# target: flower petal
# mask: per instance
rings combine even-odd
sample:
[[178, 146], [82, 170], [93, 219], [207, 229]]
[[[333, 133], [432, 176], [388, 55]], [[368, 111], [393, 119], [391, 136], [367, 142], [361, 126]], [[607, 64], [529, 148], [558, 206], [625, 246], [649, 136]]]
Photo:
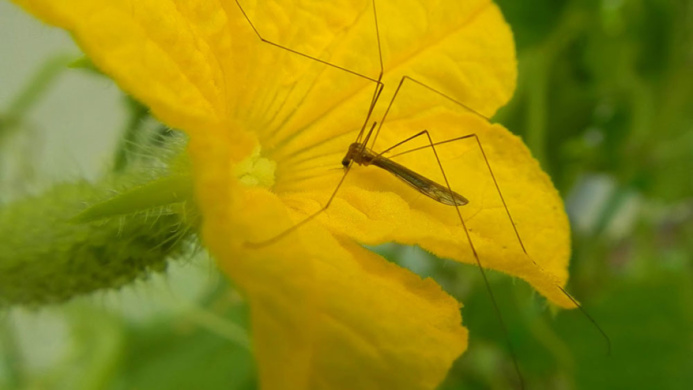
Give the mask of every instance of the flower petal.
[[[293, 224], [284, 216], [281, 201], [266, 191], [240, 189], [235, 182], [232, 163], [250, 154], [257, 141], [278, 166], [277, 190], [282, 201], [298, 204], [298, 214], [307, 214], [329, 198], [336, 176], [324, 170], [339, 167], [339, 158], [364, 122], [374, 83], [259, 42], [233, 2], [62, 0], [17, 0], [25, 7], [49, 22], [71, 31], [95, 64], [146, 105], [165, 123], [186, 130], [191, 136], [199, 202], [205, 218], [204, 238], [223, 266], [245, 292], [250, 300], [263, 385], [269, 388], [282, 387], [290, 377], [307, 387], [404, 387], [395, 381], [407, 379], [414, 388], [435, 387], [466, 343], [455, 302], [431, 282], [423, 281], [310, 223], [295, 231], [290, 241], [251, 252], [241, 243], [270, 236]], [[380, 118], [403, 75], [414, 77], [489, 117], [509, 98], [515, 86], [515, 63], [512, 36], [497, 7], [486, 1], [382, 1], [378, 5], [386, 85], [374, 118]], [[472, 226], [483, 264], [524, 276], [552, 300], [561, 303], [545, 282], [555, 275], [560, 285], [565, 279], [564, 227], [559, 213], [533, 223], [533, 212], [553, 211], [558, 203], [549, 181], [516, 138], [475, 118], [462, 115], [448, 118], [431, 115], [438, 107], [425, 89], [407, 83], [393, 105], [379, 145], [388, 139], [387, 129], [455, 131], [477, 131], [488, 153], [519, 226], [540, 243], [529, 245], [529, 254], [558, 258], [558, 262], [535, 261], [548, 270], [542, 275], [531, 262], [514, 263], [519, 256], [507, 256], [510, 234], [494, 232], [500, 207], [487, 204], [488, 179], [465, 177], [464, 172], [481, 172], [479, 161], [450, 173], [455, 185], [472, 182], [482, 191], [470, 197], [477, 210], [464, 216], [479, 224]], [[415, 192], [372, 168], [357, 178], [358, 185], [347, 185], [322, 221], [336, 231], [369, 242], [392, 239], [421, 245], [441, 255], [469, 262], [471, 258], [454, 214]], [[247, 9], [267, 38], [373, 78], [378, 72], [372, 20], [367, 0], [347, 1], [305, 10], [265, 3]], [[537, 227], [555, 230], [556, 249], [544, 243]], [[319, 20], [312, 28], [303, 28], [302, 20]], [[344, 349], [343, 360], [332, 351], [337, 346]], [[538, 191], [532, 191], [530, 181], [537, 180]], [[516, 186], [505, 184], [513, 180], [524, 181]], [[370, 298], [370, 306], [359, 300]]]
[[[215, 2], [194, 2], [167, 0], [110, 1], [104, 0], [14, 0], [19, 4], [45, 21], [70, 31], [95, 64], [114, 79], [126, 91], [151, 108], [154, 114], [165, 123], [193, 134], [211, 129], [225, 130], [231, 126], [254, 132], [268, 158], [283, 162], [278, 174], [294, 173], [296, 161], [312, 160], [325, 154], [325, 148], [342, 153], [360, 129], [370, 104], [374, 83], [365, 79], [269, 45], [260, 41], [233, 1]], [[384, 112], [401, 78], [406, 75], [432, 86], [487, 116], [491, 115], [510, 98], [515, 87], [516, 65], [512, 35], [498, 8], [488, 0], [460, 1], [377, 0], [380, 37], [382, 44], [386, 85], [373, 118], [379, 118]], [[371, 2], [367, 0], [344, 0], [337, 2], [267, 2], [241, 1], [257, 28], [267, 39], [374, 79], [379, 71], [378, 44]], [[413, 85], [407, 85], [388, 116], [393, 119], [430, 108], [427, 99], [410, 99], [423, 93]], [[240, 143], [240, 154], [249, 154], [252, 141]], [[294, 177], [288, 177], [277, 185], [277, 191]]]
[[350, 241], [338, 240], [316, 223], [296, 230], [289, 239], [259, 248], [246, 248], [244, 243], [258, 241], [270, 234], [277, 234], [292, 225], [281, 199], [267, 190], [240, 187], [235, 179], [215, 170], [226, 161], [222, 145], [203, 144], [198, 137], [190, 151], [206, 155], [197, 176], [205, 220], [205, 240], [223, 268], [243, 291], [250, 305], [254, 347], [259, 366], [262, 388], [323, 389], [433, 389], [442, 381], [455, 358], [467, 347], [467, 331], [462, 326], [458, 303], [431, 280], [425, 280], [367, 251]]
[[191, 14], [186, 14], [171, 1], [81, 1], [73, 0], [49, 1], [28, 1], [16, 1], [34, 14], [53, 24], [68, 30], [73, 34], [80, 45], [98, 67], [118, 81], [123, 88], [148, 105], [163, 120], [170, 125], [193, 131], [208, 126], [220, 126], [224, 119], [225, 92], [223, 88], [223, 78], [214, 58], [214, 49], [208, 45], [214, 35], [228, 34], [223, 25], [202, 10], [196, 16], [203, 18], [210, 17], [207, 31], [190, 23]]
[[[471, 115], [444, 111], [390, 123], [389, 129], [381, 131], [382, 143], [391, 145], [424, 129], [429, 129], [435, 142], [469, 134], [477, 135], [511, 215], [511, 221], [486, 164], [486, 160], [474, 138], [443, 144], [436, 147], [452, 189], [469, 200], [460, 210], [482, 265], [522, 278], [554, 303], [563, 307], [576, 307], [562, 290], [568, 278], [567, 267], [570, 254], [569, 226], [560, 196], [521, 140], [500, 126]], [[440, 256], [476, 265], [471, 248], [454, 207], [441, 204], [423, 195], [387, 172], [373, 166], [363, 167], [357, 166], [352, 168], [332, 205], [320, 219], [322, 223], [363, 243], [374, 244], [394, 241], [406, 244], [415, 244]], [[288, 192], [283, 195], [286, 202], [307, 215], [315, 212], [325, 203], [341, 177], [342, 172], [332, 171], [331, 175], [317, 176], [303, 183], [314, 191]], [[444, 186], [445, 182], [431, 148], [426, 148], [398, 157], [394, 160]], [[403, 148], [408, 149], [429, 145], [425, 136]], [[513, 222], [526, 249], [525, 255], [513, 227]]]
[[[515, 50], [511, 32], [497, 6], [487, 0], [469, 1], [442, 1], [424, 2], [410, 0], [406, 1], [377, 1], [380, 38], [383, 52], [383, 82], [385, 86], [371, 117], [371, 121], [381, 121], [402, 78], [407, 76], [427, 85], [488, 117], [509, 100], [515, 88], [516, 76]], [[304, 87], [294, 96], [288, 96], [283, 104], [295, 110], [289, 115], [276, 115], [282, 120], [266, 125], [260, 141], [267, 148], [271, 158], [283, 163], [288, 176], [278, 184], [278, 191], [291, 190], [290, 183], [306, 161], [313, 161], [311, 167], [325, 167], [326, 163], [320, 159], [333, 152], [344, 153], [364, 123], [373, 95], [375, 84], [346, 73], [323, 66], [315, 66], [312, 71], [302, 74]], [[372, 11], [368, 6], [342, 39], [335, 39], [329, 47], [329, 57], [320, 57], [340, 66], [356, 71], [373, 79], [377, 78], [379, 67]], [[431, 109], [436, 106], [430, 102], [439, 96], [413, 82], [405, 83], [388, 113], [388, 120], [395, 120]]]

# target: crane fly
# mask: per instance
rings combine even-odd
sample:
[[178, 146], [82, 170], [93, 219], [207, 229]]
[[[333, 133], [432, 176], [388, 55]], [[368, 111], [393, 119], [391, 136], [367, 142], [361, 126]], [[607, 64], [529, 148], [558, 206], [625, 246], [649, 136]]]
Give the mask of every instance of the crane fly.
[[[524, 387], [521, 373], [509, 334], [484, 269], [460, 209], [471, 202], [466, 197], [454, 191], [451, 186], [438, 154], [436, 147], [449, 142], [467, 139], [474, 139], [483, 159], [485, 167], [493, 182], [493, 187], [498, 195], [521, 250], [534, 265], [539, 266], [528, 254], [499, 186], [480, 140], [476, 134], [470, 134], [435, 143], [427, 130], [423, 130], [388, 148], [381, 152], [374, 152], [373, 148], [383, 125], [403, 85], [417, 85], [481, 119], [490, 122], [489, 118], [460, 101], [426, 84], [406, 75], [402, 77], [380, 121], [372, 123], [369, 131], [365, 131], [374, 115], [374, 110], [384, 88], [383, 77], [384, 69], [379, 27], [375, 0], [371, 0], [378, 56], [379, 73], [377, 77], [370, 77], [353, 70], [310, 55], [267, 39], [259, 31], [238, 0], [235, 1], [243, 16], [254, 33], [261, 41], [276, 48], [355, 76], [375, 84], [374, 89], [365, 118], [355, 141], [350, 143], [341, 162], [344, 172], [328, 200], [318, 211], [309, 215], [288, 229], [264, 241], [246, 243], [247, 247], [258, 248], [277, 242], [315, 218], [329, 208], [354, 164], [365, 166], [373, 165], [390, 173], [417, 191], [441, 204], [453, 207], [461, 225], [475, 261], [481, 273], [499, 323], [505, 335], [509, 350], [519, 381], [519, 386]], [[428, 148], [433, 154], [444, 181], [438, 182], [407, 167], [384, 155], [401, 145], [420, 137], [428, 141], [426, 145], [396, 154], [399, 155]], [[555, 286], [565, 294], [596, 328], [606, 340], [610, 348], [609, 338], [596, 322], [569, 293], [560, 286]]]
[[[342, 161], [343, 168], [347, 169], [354, 163], [364, 166], [372, 165], [380, 168], [390, 173], [423, 194], [440, 203], [451, 206], [463, 206], [469, 203], [468, 199], [445, 186], [440, 184], [382, 155], [392, 149], [392, 148], [376, 154], [366, 146], [367, 141], [363, 143], [357, 142], [352, 143]], [[420, 133], [395, 145], [393, 148], [400, 145], [421, 134]], [[369, 134], [369, 136], [377, 125], [375, 121]]]

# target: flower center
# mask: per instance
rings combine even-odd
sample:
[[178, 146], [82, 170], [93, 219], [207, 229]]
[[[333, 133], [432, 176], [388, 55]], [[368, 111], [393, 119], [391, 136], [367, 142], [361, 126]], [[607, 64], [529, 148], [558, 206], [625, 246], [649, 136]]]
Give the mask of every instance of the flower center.
[[273, 186], [275, 182], [275, 178], [276, 162], [273, 161], [261, 156], [260, 151], [261, 149], [259, 144], [253, 151], [249, 157], [237, 164], [234, 168], [234, 174], [242, 184], [251, 187], [262, 187], [269, 188]]

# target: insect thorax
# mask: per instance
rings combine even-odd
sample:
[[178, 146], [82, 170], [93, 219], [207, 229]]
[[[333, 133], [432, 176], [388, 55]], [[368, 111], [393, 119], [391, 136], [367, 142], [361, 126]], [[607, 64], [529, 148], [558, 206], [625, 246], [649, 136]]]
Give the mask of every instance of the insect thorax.
[[351, 162], [361, 165], [365, 166], [370, 165], [376, 156], [372, 151], [363, 144], [358, 142], [355, 142], [350, 145], [348, 150], [342, 161], [342, 164], [345, 168], [349, 166]]

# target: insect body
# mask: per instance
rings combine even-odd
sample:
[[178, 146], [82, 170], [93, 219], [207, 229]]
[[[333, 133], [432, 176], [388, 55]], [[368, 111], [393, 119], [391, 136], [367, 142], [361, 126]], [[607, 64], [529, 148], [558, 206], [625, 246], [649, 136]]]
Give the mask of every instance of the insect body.
[[374, 152], [362, 143], [355, 142], [350, 145], [345, 156], [342, 161], [342, 165], [346, 168], [350, 166], [352, 162], [363, 166], [374, 165], [389, 172], [414, 188], [423, 194], [443, 204], [451, 206], [462, 206], [470, 203], [465, 197], [430, 179], [394, 161]]

